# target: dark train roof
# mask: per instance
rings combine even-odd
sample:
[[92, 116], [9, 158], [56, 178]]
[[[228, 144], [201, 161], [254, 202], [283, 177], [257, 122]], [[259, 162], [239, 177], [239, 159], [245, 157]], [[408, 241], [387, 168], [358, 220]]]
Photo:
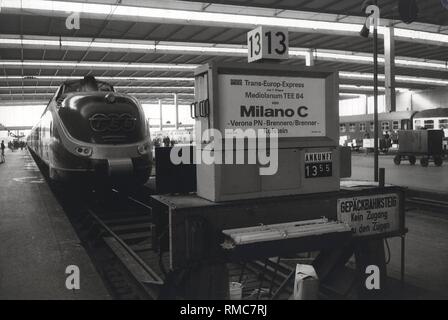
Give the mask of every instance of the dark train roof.
[[438, 108], [434, 109], [430, 109], [421, 111], [416, 113], [416, 114], [414, 117], [414, 119], [423, 118], [430, 118], [434, 117], [435, 118], [444, 117], [448, 117], [448, 108]]
[[80, 84], [78, 85], [94, 84], [99, 88], [110, 88], [110, 90], [97, 90], [100, 91], [115, 91], [112, 85], [106, 82], [97, 80], [94, 76], [88, 75], [89, 76], [85, 76], [82, 78], [74, 80], [67, 80], [62, 83], [62, 86], [67, 86], [69, 87], [73, 85]]

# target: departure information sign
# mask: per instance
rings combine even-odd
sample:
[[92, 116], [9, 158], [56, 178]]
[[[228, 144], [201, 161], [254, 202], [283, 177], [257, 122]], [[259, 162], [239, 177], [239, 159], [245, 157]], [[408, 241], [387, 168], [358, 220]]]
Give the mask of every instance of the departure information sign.
[[356, 236], [364, 236], [378, 234], [384, 234], [399, 230], [400, 225], [399, 204], [399, 194], [378, 194], [376, 195], [339, 199], [337, 200], [337, 208], [338, 220], [346, 223], [349, 225]]
[[268, 133], [272, 129], [277, 129], [280, 138], [285, 137], [316, 137], [325, 136], [325, 79], [315, 78], [268, 76], [256, 75], [240, 75], [218, 74], [219, 87], [220, 129], [265, 129]]

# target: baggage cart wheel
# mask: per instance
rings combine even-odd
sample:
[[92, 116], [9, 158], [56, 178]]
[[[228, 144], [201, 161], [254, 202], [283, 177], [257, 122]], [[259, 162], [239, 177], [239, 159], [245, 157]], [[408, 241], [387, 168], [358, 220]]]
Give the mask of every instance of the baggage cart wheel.
[[443, 160], [441, 156], [434, 156], [434, 162], [436, 166], [442, 166], [443, 162]]
[[394, 158], [394, 161], [395, 165], [400, 165], [401, 161], [401, 157], [400, 155], [396, 155]]
[[429, 163], [429, 162], [428, 158], [424, 157], [423, 157], [420, 159], [420, 163], [422, 167], [427, 167]]
[[411, 165], [415, 165], [416, 161], [417, 160], [415, 156], [409, 156], [409, 162]]

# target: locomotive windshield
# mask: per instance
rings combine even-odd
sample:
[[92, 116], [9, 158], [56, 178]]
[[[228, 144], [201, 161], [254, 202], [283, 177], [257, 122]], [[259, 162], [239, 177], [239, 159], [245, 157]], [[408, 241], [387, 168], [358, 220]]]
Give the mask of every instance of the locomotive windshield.
[[57, 94], [56, 99], [64, 98], [68, 93], [79, 92], [114, 92], [113, 86], [105, 82], [100, 81], [96, 80], [93, 76], [87, 76], [82, 79], [73, 81], [68, 81], [63, 84]]

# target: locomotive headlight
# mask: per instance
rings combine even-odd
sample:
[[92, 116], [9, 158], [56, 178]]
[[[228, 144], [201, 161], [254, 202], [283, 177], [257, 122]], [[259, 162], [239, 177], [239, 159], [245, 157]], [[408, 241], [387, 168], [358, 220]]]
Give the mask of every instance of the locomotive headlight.
[[138, 153], [142, 155], [149, 153], [150, 149], [150, 143], [145, 143], [143, 144], [138, 146]]
[[89, 157], [92, 155], [92, 149], [88, 147], [84, 147], [80, 146], [75, 148], [76, 153], [80, 155], [80, 156]]

